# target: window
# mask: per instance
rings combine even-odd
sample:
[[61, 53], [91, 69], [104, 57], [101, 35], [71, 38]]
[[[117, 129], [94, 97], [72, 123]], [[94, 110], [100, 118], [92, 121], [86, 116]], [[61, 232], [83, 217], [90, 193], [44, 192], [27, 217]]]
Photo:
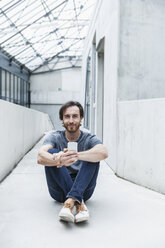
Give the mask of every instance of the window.
[[20, 104], [20, 88], [21, 90], [20, 83], [20, 78], [17, 77], [17, 103]]
[[30, 83], [25, 80], [5, 70], [0, 68], [0, 99], [5, 100], [12, 102], [16, 104], [20, 104], [27, 107], [30, 107], [30, 100], [29, 93]]
[[91, 50], [90, 50], [87, 60], [86, 75], [86, 79], [85, 96], [85, 113], [84, 122], [85, 128], [90, 129], [90, 111], [91, 99], [90, 95], [91, 89]]
[[10, 99], [12, 103], [14, 99], [14, 75], [12, 74], [10, 74], [10, 88], [11, 86], [10, 95]]
[[14, 76], [14, 103], [18, 103], [18, 89], [17, 76]]
[[6, 99], [5, 92], [5, 70], [2, 69], [1, 74], [1, 97], [4, 101]]
[[10, 73], [6, 71], [5, 70], [5, 74], [6, 88], [6, 100], [9, 101], [10, 99]]

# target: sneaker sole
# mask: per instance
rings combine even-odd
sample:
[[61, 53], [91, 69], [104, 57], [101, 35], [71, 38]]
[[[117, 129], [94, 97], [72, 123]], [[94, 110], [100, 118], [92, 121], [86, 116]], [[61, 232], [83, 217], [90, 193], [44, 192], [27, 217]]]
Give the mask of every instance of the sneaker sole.
[[74, 218], [71, 216], [65, 215], [61, 215], [63, 216], [59, 216], [60, 220], [67, 221], [65, 222], [70, 222], [74, 223]]
[[88, 221], [89, 217], [81, 217], [83, 218], [75, 219], [75, 223], [84, 222], [84, 221]]

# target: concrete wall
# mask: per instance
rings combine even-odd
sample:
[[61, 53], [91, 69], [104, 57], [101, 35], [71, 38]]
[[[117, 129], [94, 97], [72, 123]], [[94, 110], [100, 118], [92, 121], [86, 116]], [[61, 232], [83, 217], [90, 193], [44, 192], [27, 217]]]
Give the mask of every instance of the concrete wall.
[[[85, 94], [86, 70], [87, 57], [91, 48], [94, 53], [99, 45], [99, 43], [104, 37], [104, 86], [103, 84], [104, 97], [103, 102], [99, 102], [98, 94], [100, 94], [99, 85], [100, 84], [99, 77], [100, 70], [99, 63], [98, 52], [96, 55], [96, 62], [92, 66], [96, 66], [96, 68], [92, 70], [92, 74], [94, 70], [96, 74], [96, 96], [97, 94], [96, 105], [91, 101], [91, 111], [96, 111], [96, 117], [94, 121], [97, 124], [94, 131], [92, 127], [89, 128], [95, 133], [98, 134], [99, 122], [103, 121], [103, 143], [107, 146], [108, 151], [110, 155], [107, 161], [115, 171], [116, 169], [116, 135], [116, 112], [117, 114], [116, 105], [116, 96], [118, 77], [117, 78], [118, 64], [118, 37], [119, 15], [119, 5], [118, 1], [109, 0], [111, 1], [98, 1], [92, 20], [87, 38], [86, 38], [82, 70], [82, 76], [83, 86], [82, 91], [83, 97]], [[103, 114], [99, 113], [99, 106], [101, 106], [104, 105]], [[92, 44], [94, 39], [95, 37], [95, 45]], [[94, 80], [94, 75], [92, 75], [92, 80]], [[103, 116], [103, 120], [102, 120], [99, 116]], [[93, 93], [91, 91], [91, 96]], [[92, 124], [92, 118], [91, 121]]]
[[41, 138], [45, 131], [48, 131], [52, 129], [52, 125], [47, 115], [37, 111], [33, 110], [14, 104], [1, 100], [0, 101], [0, 140], [1, 138], [0, 145], [0, 181], [10, 172], [17, 163], [32, 146]]
[[81, 70], [78, 68], [70, 69], [57, 70], [57, 71], [38, 74], [35, 74], [30, 77], [31, 87], [31, 108], [41, 111], [48, 114], [53, 124], [55, 129], [61, 129], [61, 123], [58, 117], [58, 111], [60, 107], [63, 103], [68, 101], [71, 100], [77, 100], [81, 101], [80, 97], [81, 81]]
[[[96, 50], [96, 62], [91, 66], [96, 68], [91, 70], [96, 72], [96, 88], [99, 89], [100, 80], [98, 75], [100, 72], [99, 57], [99, 46], [104, 38], [104, 47], [103, 51], [104, 55], [104, 100], [99, 103], [99, 92], [96, 93], [96, 104], [93, 104], [91, 97], [91, 112], [95, 109], [96, 113], [95, 123], [103, 122], [103, 143], [107, 146], [109, 154], [109, 158], [107, 162], [118, 176], [160, 192], [165, 193], [164, 167], [165, 159], [163, 148], [165, 130], [164, 129], [165, 81], [164, 65], [165, 57], [165, 24], [164, 20], [165, 2], [161, 0], [135, 1], [130, 0], [110, 1], [103, 0], [97, 2], [95, 13], [90, 26], [89, 33], [86, 40], [84, 53], [82, 73], [83, 87], [83, 93], [85, 96], [86, 68], [87, 60], [90, 49]], [[103, 120], [99, 118], [98, 108], [98, 104], [103, 105]], [[91, 80], [95, 80], [93, 75]], [[97, 125], [95, 131], [97, 135]], [[93, 125], [93, 119], [90, 124]]]
[[164, 47], [165, 41], [165, 1], [161, 0], [149, 0], [145, 1], [133, 0], [135, 1], [127, 0], [121, 0], [120, 9], [120, 37], [119, 70], [119, 79], [118, 96], [120, 100], [126, 100], [143, 99], [165, 97], [165, 75], [164, 71], [165, 51]]
[[117, 175], [131, 181], [163, 193], [165, 193], [165, 154], [164, 150], [165, 132], [165, 110], [165, 99], [150, 99], [146, 100], [132, 101], [118, 102], [118, 114], [119, 118], [118, 123], [119, 127], [118, 138], [118, 160]]
[[[165, 2], [161, 0], [136, 1], [124, 0], [120, 0], [120, 42], [118, 86], [118, 141], [117, 166], [116, 173], [120, 176], [127, 179], [160, 192], [165, 193], [164, 167], [165, 162], [165, 158], [163, 150], [164, 136], [164, 121], [165, 89], [165, 75], [164, 71], [165, 51], [164, 42], [165, 44], [165, 24], [164, 20]], [[149, 99], [147, 100], [140, 100], [142, 99]]]

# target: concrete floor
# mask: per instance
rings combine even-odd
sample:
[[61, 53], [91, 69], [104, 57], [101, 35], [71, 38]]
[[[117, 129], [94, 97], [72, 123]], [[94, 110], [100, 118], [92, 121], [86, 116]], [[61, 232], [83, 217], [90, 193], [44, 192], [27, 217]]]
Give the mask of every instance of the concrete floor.
[[40, 141], [22, 160], [9, 176], [0, 184], [0, 248], [33, 248], [80, 247], [94, 248], [96, 247], [105, 248], [109, 247], [116, 248], [165, 248], [165, 196], [118, 178], [114, 175], [108, 166], [103, 161], [102, 163], [97, 186], [94, 196], [87, 203], [90, 213], [90, 220], [86, 223], [75, 224], [62, 222], [58, 220], [58, 214], [62, 206], [50, 198], [47, 189], [44, 173], [44, 167], [36, 164], [37, 151], [42, 142]]

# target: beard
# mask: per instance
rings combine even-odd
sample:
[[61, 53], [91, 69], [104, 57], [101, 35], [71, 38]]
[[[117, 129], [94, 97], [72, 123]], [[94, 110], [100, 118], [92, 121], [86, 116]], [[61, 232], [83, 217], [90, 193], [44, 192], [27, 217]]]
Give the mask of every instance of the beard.
[[64, 126], [66, 130], [70, 133], [74, 133], [80, 128], [81, 124], [80, 122], [76, 124], [67, 124], [63, 123], [63, 128]]

